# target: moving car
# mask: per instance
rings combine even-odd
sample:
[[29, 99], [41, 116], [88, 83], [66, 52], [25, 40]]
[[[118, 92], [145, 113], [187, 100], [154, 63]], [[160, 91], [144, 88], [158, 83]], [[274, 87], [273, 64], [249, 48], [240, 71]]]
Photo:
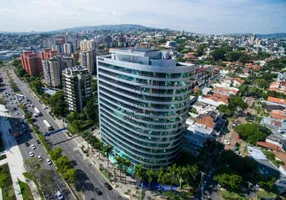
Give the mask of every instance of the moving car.
[[112, 190], [112, 186], [107, 182], [105, 182], [104, 185], [110, 190]]
[[34, 153], [33, 152], [29, 152], [29, 156], [32, 157], [34, 157]]
[[43, 160], [42, 156], [40, 155], [38, 155], [38, 160], [41, 160], [39, 161]]
[[48, 165], [51, 165], [52, 163], [52, 161], [48, 158], [47, 157], [46, 161]]
[[95, 190], [98, 195], [102, 195], [103, 194], [101, 190], [100, 189], [96, 187]]
[[41, 144], [42, 143], [38, 140], [36, 140], [37, 144]]
[[59, 200], [65, 199], [64, 198], [64, 197], [60, 191], [57, 191], [56, 196]]
[[25, 144], [27, 147], [30, 146], [30, 143], [26, 142], [25, 143]]
[[32, 150], [35, 150], [36, 148], [36, 147], [33, 143], [31, 146]]

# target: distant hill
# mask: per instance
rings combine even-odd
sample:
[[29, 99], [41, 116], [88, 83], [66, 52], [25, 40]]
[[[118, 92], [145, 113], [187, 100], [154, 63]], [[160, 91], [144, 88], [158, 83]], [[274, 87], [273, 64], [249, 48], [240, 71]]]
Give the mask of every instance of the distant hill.
[[[259, 38], [271, 38], [282, 39], [286, 38], [286, 33], [272, 33], [268, 34], [256, 34], [256, 37]], [[225, 34], [223, 35], [230, 36], [234, 36], [239, 37], [245, 34], [246, 35], [252, 35], [252, 33], [233, 33], [229, 34]]]
[[279, 39], [286, 38], [286, 33], [272, 33], [270, 34], [257, 34], [257, 36], [256, 34], [257, 38], [274, 38]]
[[53, 32], [65, 32], [66, 30], [69, 32], [77, 32], [85, 30], [89, 30], [102, 31], [106, 30], [111, 31], [125, 31], [142, 30], [163, 30], [163, 29], [147, 27], [141, 25], [131, 24], [122, 24], [118, 25], [108, 25], [90, 26], [86, 26], [69, 28], [60, 30], [52, 31]]

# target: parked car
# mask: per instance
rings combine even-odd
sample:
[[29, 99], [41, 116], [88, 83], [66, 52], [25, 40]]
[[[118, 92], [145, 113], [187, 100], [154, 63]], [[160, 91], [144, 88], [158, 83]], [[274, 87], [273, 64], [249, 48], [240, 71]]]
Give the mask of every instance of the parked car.
[[25, 143], [25, 144], [27, 147], [30, 146], [30, 143], [26, 142]]
[[38, 155], [38, 160], [41, 160], [39, 161], [43, 160], [42, 156], [40, 155]]
[[104, 185], [110, 190], [112, 190], [112, 186], [107, 182], [105, 182]]
[[102, 195], [103, 194], [101, 190], [100, 189], [96, 187], [95, 190], [98, 195]]
[[8, 130], [11, 135], [12, 131], [12, 130], [9, 128]]
[[48, 158], [47, 157], [46, 161], [48, 165], [51, 165], [52, 163], [52, 161]]
[[57, 191], [56, 196], [59, 200], [65, 199], [64, 198], [64, 197], [60, 191]]
[[42, 143], [38, 140], [36, 140], [37, 144], [41, 144]]

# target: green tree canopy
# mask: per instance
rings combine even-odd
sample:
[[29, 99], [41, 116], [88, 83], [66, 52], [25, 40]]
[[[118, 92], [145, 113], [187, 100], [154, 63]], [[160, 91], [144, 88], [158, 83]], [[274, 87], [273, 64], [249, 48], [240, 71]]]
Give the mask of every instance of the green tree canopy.
[[242, 177], [236, 174], [230, 174], [225, 173], [221, 174], [215, 175], [213, 179], [219, 182], [223, 187], [230, 188], [231, 190], [235, 190], [239, 189], [243, 179], [242, 178]]
[[242, 124], [235, 127], [235, 130], [242, 138], [243, 139], [250, 143], [255, 145], [258, 141], [265, 141], [266, 137], [271, 134], [272, 134], [271, 130], [259, 124], [253, 123], [245, 123], [247, 124]]
[[67, 105], [64, 98], [64, 93], [61, 91], [56, 92], [49, 100], [49, 104], [51, 105], [51, 111], [56, 115], [54, 116], [61, 117], [65, 116], [68, 111], [67, 109]]
[[59, 172], [61, 173], [65, 173], [67, 170], [72, 168], [72, 164], [68, 157], [66, 156], [62, 156], [58, 158], [55, 162]]
[[56, 160], [61, 157], [63, 149], [59, 147], [55, 147], [54, 149], [50, 151], [50, 155], [53, 160]]

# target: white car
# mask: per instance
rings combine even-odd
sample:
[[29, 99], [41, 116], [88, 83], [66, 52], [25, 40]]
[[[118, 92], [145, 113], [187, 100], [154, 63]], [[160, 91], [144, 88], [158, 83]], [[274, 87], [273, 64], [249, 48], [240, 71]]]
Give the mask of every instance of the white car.
[[47, 157], [46, 161], [48, 165], [51, 165], [52, 163], [52, 161], [48, 158]]
[[56, 198], [57, 196], [59, 200], [65, 199], [64, 198], [63, 194], [59, 191], [57, 191], [56, 196]]
[[59, 200], [65, 199], [64, 198], [61, 192], [59, 191], [57, 191], [56, 196]]
[[43, 160], [42, 156], [40, 155], [38, 155], [38, 160], [41, 160], [39, 161]]
[[32, 157], [34, 157], [34, 153], [33, 152], [29, 152], [29, 156]]
[[36, 148], [36, 147], [33, 143], [31, 146], [32, 150], [35, 150]]

